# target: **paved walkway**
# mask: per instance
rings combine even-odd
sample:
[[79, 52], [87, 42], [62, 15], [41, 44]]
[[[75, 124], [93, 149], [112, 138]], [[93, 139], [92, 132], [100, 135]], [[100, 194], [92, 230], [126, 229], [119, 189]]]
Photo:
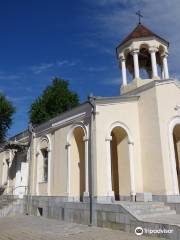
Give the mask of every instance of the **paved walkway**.
[[67, 223], [60, 221], [48, 219], [40, 217], [24, 216], [20, 217], [6, 217], [0, 218], [0, 240], [86, 240], [145, 240], [155, 240], [163, 238], [145, 237], [141, 237], [134, 235], [136, 234], [131, 234], [115, 230], [106, 229], [94, 227], [90, 227], [83, 225], [71, 223]]

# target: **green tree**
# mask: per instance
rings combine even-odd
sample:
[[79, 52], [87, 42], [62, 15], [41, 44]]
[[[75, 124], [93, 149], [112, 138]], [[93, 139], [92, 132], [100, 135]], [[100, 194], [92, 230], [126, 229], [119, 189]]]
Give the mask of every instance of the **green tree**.
[[1, 143], [5, 140], [7, 133], [7, 132], [10, 128], [12, 124], [12, 117], [15, 112], [15, 109], [11, 102], [7, 100], [7, 99], [4, 95], [0, 93], [0, 143]]
[[79, 104], [79, 98], [77, 94], [76, 93], [69, 90], [69, 85], [68, 81], [58, 78], [54, 78], [52, 82], [52, 85], [48, 86], [43, 92], [41, 96], [40, 96], [32, 103], [29, 114], [30, 114], [30, 120], [32, 124], [39, 124], [44, 122], [76, 106]]

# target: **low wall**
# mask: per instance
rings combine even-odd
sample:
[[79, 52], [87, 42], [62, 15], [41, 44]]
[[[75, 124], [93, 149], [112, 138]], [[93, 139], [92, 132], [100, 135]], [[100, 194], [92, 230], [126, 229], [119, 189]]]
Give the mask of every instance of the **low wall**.
[[[137, 227], [141, 227], [144, 229], [172, 229], [174, 233], [170, 234], [153, 234], [153, 236], [158, 237], [162, 237], [168, 239], [180, 240], [180, 230], [178, 226], [172, 225], [146, 222], [140, 221], [133, 216], [119, 204], [113, 204], [97, 203], [97, 201], [94, 201], [93, 206], [93, 225], [103, 227], [134, 233], [136, 228]], [[48, 218], [52, 218], [61, 220], [69, 222], [72, 222], [89, 225], [90, 221], [90, 207], [88, 202], [64, 202], [64, 198], [58, 197], [33, 196], [32, 196], [29, 200], [30, 207], [29, 208], [29, 212], [31, 215], [40, 216], [40, 215]]]

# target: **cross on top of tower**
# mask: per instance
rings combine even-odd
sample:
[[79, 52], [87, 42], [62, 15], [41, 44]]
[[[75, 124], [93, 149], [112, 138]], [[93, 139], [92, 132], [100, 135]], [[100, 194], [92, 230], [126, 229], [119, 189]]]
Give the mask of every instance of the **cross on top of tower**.
[[139, 24], [141, 24], [141, 18], [143, 18], [143, 16], [140, 10], [136, 12], [136, 16], [137, 14], [139, 19]]

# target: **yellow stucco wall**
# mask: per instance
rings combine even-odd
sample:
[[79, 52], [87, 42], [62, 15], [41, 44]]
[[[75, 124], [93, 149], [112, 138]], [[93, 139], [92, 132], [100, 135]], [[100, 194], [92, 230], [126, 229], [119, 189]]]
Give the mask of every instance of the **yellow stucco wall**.
[[162, 164], [162, 168], [165, 185], [165, 189], [166, 190], [162, 189], [162, 193], [166, 192], [168, 194], [172, 194], [172, 189], [173, 187], [171, 167], [170, 155], [169, 140], [169, 127], [170, 123], [176, 116], [180, 116], [176, 110], [175, 109], [176, 105], [180, 103], [180, 90], [175, 84], [171, 83], [170, 84], [166, 84], [160, 85], [156, 87], [157, 104], [158, 112], [158, 117], [160, 132], [160, 139], [162, 158], [163, 163]]
[[[177, 104], [180, 105], [180, 89], [172, 82], [166, 83], [162, 82], [162, 84], [157, 84], [136, 94], [140, 98], [127, 98], [122, 101], [118, 100], [109, 102], [105, 100], [96, 102], [96, 111], [93, 129], [94, 136], [93, 143], [94, 148], [93, 157], [93, 172], [94, 192], [95, 196], [106, 196], [108, 191], [107, 172], [107, 143], [106, 139], [110, 133], [108, 129], [115, 123], [126, 126], [131, 136], [130, 140], [132, 145], [135, 170], [135, 182], [136, 192], [150, 192], [161, 195], [166, 194], [172, 194], [173, 186], [170, 156], [168, 129], [172, 119], [180, 114], [175, 108]], [[88, 118], [79, 120], [75, 120], [54, 129], [46, 133], [41, 133], [33, 139], [32, 159], [31, 180], [31, 194], [59, 196], [66, 196], [67, 192], [67, 138], [68, 134], [75, 123], [80, 122], [88, 127]], [[49, 178], [50, 186], [46, 183], [38, 182], [37, 177], [38, 172], [37, 165], [38, 161], [40, 161], [38, 144], [42, 138], [47, 135], [50, 141], [50, 173]], [[71, 186], [73, 190], [72, 194], [76, 195], [79, 190], [78, 183], [79, 185], [78, 165], [79, 159], [77, 146], [73, 137], [70, 143], [72, 144], [71, 151], [74, 160], [71, 165], [71, 172], [73, 172], [71, 178]], [[124, 173], [128, 171], [129, 165], [126, 146], [127, 148], [127, 141], [119, 145], [118, 152], [119, 156], [126, 156], [119, 163], [120, 171]], [[127, 176], [121, 175], [120, 183], [126, 186], [124, 191], [119, 185], [120, 194], [124, 195], [128, 195], [130, 182], [130, 177], [128, 177], [128, 181], [124, 182]], [[4, 152], [0, 152], [0, 182], [2, 182], [2, 163], [5, 157]], [[14, 185], [15, 178], [9, 184]], [[87, 107], [87, 112], [90, 110]]]
[[140, 123], [140, 130], [141, 152], [142, 170], [143, 184], [143, 191], [147, 192], [151, 192], [155, 194], [160, 193], [160, 190], [165, 192], [164, 178], [161, 150], [160, 138], [159, 119], [157, 105], [156, 90], [155, 86], [145, 91], [140, 94], [140, 98], [138, 102], [139, 115]]
[[139, 131], [139, 122], [138, 105], [137, 101], [125, 102], [111, 104], [107, 104], [97, 105], [97, 111], [95, 123], [96, 133], [96, 156], [95, 160], [96, 172], [96, 177], [97, 181], [95, 194], [102, 196], [106, 196], [107, 192], [107, 178], [106, 161], [107, 157], [106, 146], [106, 139], [108, 132], [108, 130], [112, 124], [119, 121], [121, 123], [127, 126], [131, 133], [134, 144], [133, 153], [135, 161], [135, 170], [136, 174], [135, 178], [137, 191], [142, 193], [142, 180], [141, 157], [141, 151]]

